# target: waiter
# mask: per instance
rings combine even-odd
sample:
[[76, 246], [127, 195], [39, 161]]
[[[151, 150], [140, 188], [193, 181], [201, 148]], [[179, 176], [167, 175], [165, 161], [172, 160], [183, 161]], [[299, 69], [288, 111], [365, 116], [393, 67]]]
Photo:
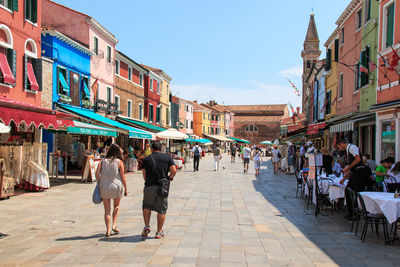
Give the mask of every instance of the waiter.
[[346, 166], [343, 170], [344, 174], [344, 178], [340, 182], [342, 185], [346, 179], [350, 179], [347, 185], [345, 191], [346, 203], [348, 210], [348, 214], [344, 217], [348, 219], [353, 219], [353, 210], [351, 198], [353, 197], [347, 189], [349, 188], [356, 192], [366, 191], [365, 190], [366, 187], [370, 188], [372, 181], [370, 177], [372, 174], [369, 168], [364, 165], [362, 161], [362, 157], [359, 149], [356, 145], [348, 143], [346, 140], [341, 139], [337, 143], [337, 148], [341, 151], [346, 151]]

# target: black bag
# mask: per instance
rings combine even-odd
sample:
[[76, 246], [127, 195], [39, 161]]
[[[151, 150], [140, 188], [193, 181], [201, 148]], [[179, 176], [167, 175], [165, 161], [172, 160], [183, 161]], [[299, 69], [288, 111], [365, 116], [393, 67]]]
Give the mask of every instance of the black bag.
[[158, 194], [161, 198], [165, 198], [168, 197], [169, 193], [170, 184], [170, 180], [167, 178], [163, 178], [160, 180], [160, 184], [158, 188]]
[[[168, 197], [169, 193], [170, 184], [170, 180], [167, 178], [162, 178], [159, 183], [160, 183], [158, 187], [158, 194], [161, 198], [165, 198]], [[152, 155], [150, 155], [151, 158], [153, 162], [154, 168], [156, 168], [156, 165]]]

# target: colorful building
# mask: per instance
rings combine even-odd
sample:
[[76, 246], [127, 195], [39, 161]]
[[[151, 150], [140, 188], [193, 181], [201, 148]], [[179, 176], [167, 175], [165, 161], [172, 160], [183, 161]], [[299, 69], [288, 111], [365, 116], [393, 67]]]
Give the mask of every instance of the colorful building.
[[194, 125], [193, 130], [194, 134], [200, 137], [202, 137], [207, 134], [211, 134], [211, 116], [212, 110], [208, 108], [203, 105], [197, 103], [197, 101], [194, 101], [193, 104], [194, 111], [193, 113], [193, 117]]
[[115, 69], [115, 103], [117, 104], [117, 108], [121, 111], [120, 115], [124, 117], [137, 119], [138, 120], [144, 120], [145, 95], [144, 94], [144, 77], [149, 72], [122, 52], [117, 50], [116, 52]]
[[161, 125], [161, 107], [160, 100], [161, 86], [162, 78], [150, 69], [148, 66], [142, 64], [140, 65], [148, 71], [144, 78], [144, 85], [145, 105], [144, 109], [145, 119], [148, 122], [155, 125]]
[[171, 126], [176, 129], [179, 129], [179, 98], [171, 94], [170, 109], [171, 107]]
[[193, 121], [193, 102], [180, 98], [179, 101], [179, 107], [180, 131], [187, 134], [192, 135], [193, 133], [194, 122]]
[[400, 13], [400, 5], [399, 1], [387, 0], [379, 1], [379, 28], [378, 51], [380, 55], [377, 55], [376, 62], [379, 67], [377, 71], [378, 79], [376, 91], [377, 95], [377, 103], [372, 106], [370, 110], [376, 113], [376, 150], [375, 154], [377, 162], [389, 156], [395, 157], [396, 161], [400, 161], [400, 89], [399, 80], [400, 66], [398, 63], [400, 44], [400, 20], [397, 19]]
[[74, 10], [49, 0], [42, 0], [43, 19], [42, 23], [45, 28], [53, 29], [87, 46], [94, 53], [91, 57], [90, 68], [91, 78], [89, 84], [94, 90], [91, 96], [91, 101], [94, 105], [95, 110], [99, 112], [112, 113], [117, 113], [114, 96], [115, 62], [115, 46], [118, 41], [115, 36], [104, 27], [91, 17], [87, 15]]

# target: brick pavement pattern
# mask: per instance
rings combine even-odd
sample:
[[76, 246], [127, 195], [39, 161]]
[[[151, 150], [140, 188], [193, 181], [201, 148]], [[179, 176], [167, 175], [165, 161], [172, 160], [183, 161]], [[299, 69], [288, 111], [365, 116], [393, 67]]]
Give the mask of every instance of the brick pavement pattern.
[[0, 266], [224, 266], [395, 266], [400, 264], [399, 242], [394, 246], [384, 246], [382, 237], [377, 238], [369, 232], [364, 245], [353, 233], [349, 233], [350, 226], [341, 215], [316, 217], [304, 213], [302, 200], [295, 197], [295, 177], [283, 174], [273, 175], [270, 162], [266, 161], [262, 167], [260, 177], [255, 177], [253, 168], [244, 175], [240, 160], [231, 165], [229, 156], [225, 155], [222, 160], [220, 171], [214, 173], [212, 158], [208, 156], [200, 161], [200, 172], [193, 172], [191, 164], [178, 173], [172, 185], [165, 229], [167, 237], [160, 240], [154, 238], [156, 223], [154, 213], [151, 222], [152, 229], [151, 238], [144, 240], [140, 236], [143, 225], [141, 211], [143, 181], [140, 173], [127, 175], [130, 195], [121, 201], [121, 211], [118, 225], [122, 233], [104, 240], [103, 206], [90, 203], [94, 184], [70, 183], [56, 186], [43, 193], [27, 193], [0, 202], [0, 232], [7, 235], [0, 239]]

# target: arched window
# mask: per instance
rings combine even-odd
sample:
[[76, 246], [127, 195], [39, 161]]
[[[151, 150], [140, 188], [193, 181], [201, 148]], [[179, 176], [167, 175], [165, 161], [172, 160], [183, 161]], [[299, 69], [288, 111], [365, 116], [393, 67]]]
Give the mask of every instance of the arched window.
[[7, 25], [2, 24], [1, 26], [0, 24], [0, 46], [4, 48], [13, 49], [13, 39], [12, 34], [10, 30]]
[[248, 125], [247, 127], [246, 125], [245, 131], [248, 132], [258, 132], [258, 130], [257, 126], [253, 125]]
[[35, 41], [30, 38], [28, 38], [25, 42], [25, 55], [26, 55], [33, 58], [37, 58], [37, 47]]
[[41, 90], [41, 82], [42, 70], [41, 61], [38, 57], [38, 50], [35, 41], [30, 38], [28, 38], [25, 42], [24, 68], [24, 88], [30, 92], [35, 92]]
[[6, 25], [2, 24], [0, 26], [0, 73], [1, 71], [0, 79], [0, 83], [6, 84], [8, 86], [15, 86], [16, 82], [16, 52], [13, 48], [13, 39], [12, 34], [9, 28]]

